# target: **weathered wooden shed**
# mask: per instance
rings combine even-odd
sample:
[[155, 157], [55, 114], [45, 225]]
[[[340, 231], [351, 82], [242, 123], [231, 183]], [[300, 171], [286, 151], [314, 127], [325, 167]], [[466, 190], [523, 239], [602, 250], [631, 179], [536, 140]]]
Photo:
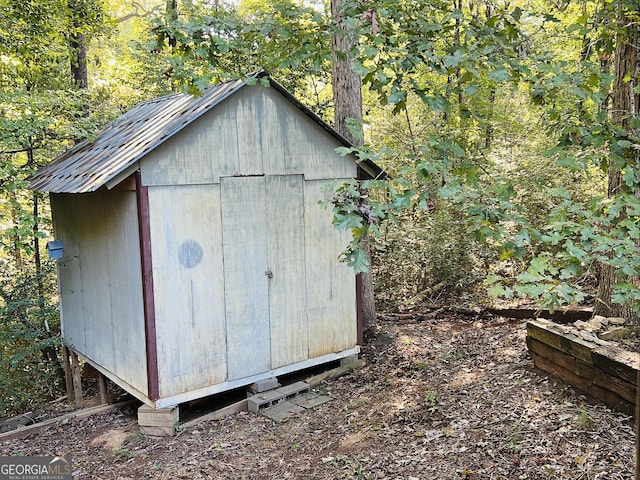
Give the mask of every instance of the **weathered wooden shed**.
[[200, 97], [176, 94], [139, 104], [96, 136], [65, 153], [30, 178], [33, 190], [49, 191], [56, 239], [62, 242], [63, 252], [58, 264], [63, 337], [69, 345], [104, 375], [153, 408], [163, 408], [356, 354], [357, 340], [358, 297], [355, 273], [337, 260], [349, 237], [332, 229], [330, 211], [321, 209], [317, 202], [326, 197], [325, 185], [332, 180], [381, 174], [373, 162], [357, 164], [353, 157], [339, 155], [335, 149], [348, 143], [274, 80], [269, 88], [239, 79], [211, 87]]

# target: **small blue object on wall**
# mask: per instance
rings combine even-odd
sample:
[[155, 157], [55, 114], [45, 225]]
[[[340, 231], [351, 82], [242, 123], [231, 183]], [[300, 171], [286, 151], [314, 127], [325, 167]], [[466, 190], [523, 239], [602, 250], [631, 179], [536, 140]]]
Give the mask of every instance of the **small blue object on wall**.
[[59, 259], [63, 257], [63, 241], [59, 240], [55, 240], [53, 241], [49, 241], [46, 246], [48, 253], [49, 259]]

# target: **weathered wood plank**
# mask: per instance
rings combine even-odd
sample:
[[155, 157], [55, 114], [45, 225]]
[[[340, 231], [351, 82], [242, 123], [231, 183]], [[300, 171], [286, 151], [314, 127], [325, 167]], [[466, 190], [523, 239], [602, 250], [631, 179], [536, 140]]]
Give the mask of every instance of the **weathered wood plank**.
[[348, 374], [357, 368], [364, 367], [366, 363], [363, 359], [358, 359], [335, 368], [307, 378], [304, 380], [311, 387], [315, 387], [326, 380], [335, 379]]
[[228, 378], [231, 381], [269, 370], [271, 366], [271, 350], [269, 314], [267, 262], [265, 181], [263, 177], [226, 177], [221, 180], [223, 248], [224, 256], [225, 305], [226, 309]]
[[640, 370], [640, 354], [623, 350], [614, 346], [597, 346], [592, 352], [593, 364], [602, 370], [609, 373], [614, 376], [619, 377], [634, 385], [637, 385], [637, 371]]
[[82, 356], [90, 358], [112, 372], [115, 372], [115, 346], [111, 339], [115, 328], [111, 312], [112, 304], [118, 300], [110, 298], [112, 293], [110, 274], [116, 270], [110, 260], [109, 254], [111, 238], [109, 229], [116, 227], [108, 222], [106, 207], [104, 192], [99, 191], [75, 198], [77, 213], [77, 229], [79, 249], [79, 258], [82, 281], [83, 321], [85, 325], [85, 346], [82, 350], [72, 345]]
[[248, 411], [248, 399], [244, 399], [222, 408], [221, 408], [209, 413], [200, 416], [196, 418], [181, 424], [181, 428], [184, 430], [195, 426], [203, 422], [207, 421], [220, 419], [238, 412], [244, 411]]
[[79, 410], [66, 414], [35, 424], [0, 434], [0, 441], [6, 441], [18, 438], [24, 438], [39, 432], [48, 427], [57, 425], [62, 421], [73, 418], [85, 418], [93, 415], [105, 413], [114, 409], [128, 406], [137, 402], [137, 400], [130, 399], [115, 404], [107, 405], [100, 405]]
[[572, 328], [559, 325], [544, 319], [538, 319], [527, 322], [527, 335], [556, 349], [571, 355], [582, 360], [587, 363], [592, 363], [591, 351], [597, 345], [579, 337]]
[[99, 388], [100, 404], [104, 405], [109, 403], [109, 395], [107, 381], [106, 377], [102, 373], [98, 372], [98, 380]]
[[75, 195], [56, 196], [56, 221], [65, 246], [65, 257], [60, 263], [60, 282], [64, 289], [62, 293], [63, 330], [66, 341], [82, 355], [100, 364], [107, 370], [121, 376], [138, 389], [146, 389], [144, 333], [141, 298], [139, 247], [135, 193], [127, 191], [101, 192], [79, 196]]
[[262, 123], [263, 115], [262, 95], [258, 89], [246, 88], [235, 94], [232, 100], [236, 105], [236, 125], [238, 148], [238, 170], [237, 174], [244, 175], [260, 175], [266, 173], [263, 164], [262, 128], [270, 128]]
[[71, 360], [71, 369], [73, 381], [74, 391], [74, 401], [76, 408], [82, 408], [84, 405], [82, 385], [82, 379], [78, 356], [74, 350], [70, 350]]
[[226, 379], [226, 352], [224, 310], [224, 286], [222, 276], [222, 234], [219, 185], [201, 185], [197, 186], [153, 187], [149, 188], [151, 244], [153, 257], [154, 287], [158, 357], [159, 388], [161, 397], [179, 394], [221, 382]]
[[60, 309], [62, 334], [67, 343], [80, 351], [84, 351], [86, 346], [84, 315], [82, 296], [82, 278], [80, 266], [80, 255], [77, 229], [76, 224], [77, 219], [76, 196], [67, 194], [51, 194], [50, 200], [54, 222], [54, 228], [56, 239], [63, 241], [63, 258], [58, 261], [57, 265], [60, 289]]
[[110, 323], [113, 329], [100, 341], [113, 344], [113, 365], [100, 364], [141, 391], [147, 392], [147, 379], [146, 346], [143, 301], [140, 247], [136, 193], [132, 191], [113, 191], [104, 193], [104, 218], [106, 237], [104, 241], [104, 248], [109, 264], [109, 270], [101, 274], [108, 277], [108, 290]]
[[268, 270], [272, 272], [272, 277], [268, 281], [270, 320], [271, 354], [271, 368], [277, 368], [281, 366], [298, 362], [308, 358], [308, 341], [305, 296], [305, 265], [303, 177], [298, 175], [266, 177], [268, 263]]
[[74, 389], [73, 382], [71, 365], [70, 360], [70, 352], [68, 346], [62, 346], [61, 353], [63, 362], [63, 366], [65, 375], [65, 386], [67, 397], [70, 402], [74, 395]]
[[277, 119], [274, 123], [282, 132], [287, 173], [305, 174], [305, 180], [313, 180], [343, 178], [355, 178], [357, 174], [357, 164], [352, 157], [343, 157], [334, 150], [342, 145], [325, 130], [299, 110], [296, 106], [280, 95], [273, 89], [266, 89], [265, 93], [272, 96], [278, 104]]
[[591, 318], [593, 314], [593, 309], [589, 308], [580, 309], [572, 308], [562, 308], [552, 311], [543, 309], [527, 308], [493, 308], [489, 307], [482, 310], [484, 312], [509, 318], [528, 319], [542, 318], [554, 320], [555, 322], [568, 323], [574, 322], [577, 320], [587, 320]]
[[338, 352], [354, 347], [357, 342], [357, 334], [355, 276], [351, 269], [339, 261], [339, 257], [350, 241], [350, 233], [334, 230], [331, 225], [332, 215], [330, 209], [321, 209], [317, 202], [327, 196], [323, 190], [327, 182], [323, 181], [305, 181], [305, 207], [306, 287], [309, 345], [309, 358], [333, 352]]
[[573, 385], [581, 391], [588, 393], [602, 401], [613, 408], [615, 408], [629, 415], [635, 415], [635, 405], [629, 403], [615, 393], [600, 386], [594, 385], [590, 379], [584, 378], [568, 370], [532, 350], [530, 353], [537, 367], [544, 371], [565, 381]]
[[219, 175], [232, 175], [239, 172], [238, 153], [238, 139], [236, 127], [236, 100], [231, 98], [217, 106], [214, 110], [204, 115], [149, 154], [141, 163], [142, 184], [149, 186], [186, 185], [197, 185], [219, 183]]
[[[271, 89], [263, 89], [260, 93], [260, 122], [259, 126], [260, 130], [260, 139], [263, 162], [264, 172], [268, 175], [303, 174], [299, 168], [292, 168], [287, 165], [287, 158], [283, 153], [285, 150], [284, 135], [280, 121], [280, 104], [283, 98]], [[247, 94], [253, 94], [248, 91]]]
[[150, 153], [141, 163], [142, 180], [145, 185], [158, 186], [175, 184], [188, 185], [211, 183], [219, 183], [221, 177], [237, 175], [255, 175], [304, 174], [309, 179], [354, 178], [357, 173], [357, 166], [352, 157], [343, 157], [334, 151], [341, 143], [274, 89], [257, 86], [247, 86], [230, 97]]
[[534, 339], [528, 336], [527, 341], [529, 349], [537, 354], [546, 358], [562, 368], [566, 372], [570, 372], [586, 380], [585, 385], [589, 385], [587, 392], [595, 385], [596, 386], [612, 392], [631, 404], [635, 404], [635, 397], [636, 393], [635, 386], [621, 378], [609, 374], [595, 366], [584, 362]]

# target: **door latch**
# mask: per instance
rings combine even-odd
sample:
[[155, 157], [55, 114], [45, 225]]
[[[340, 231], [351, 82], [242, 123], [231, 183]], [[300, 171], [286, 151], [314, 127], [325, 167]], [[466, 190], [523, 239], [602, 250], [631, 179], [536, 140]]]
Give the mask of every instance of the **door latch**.
[[269, 278], [273, 278], [273, 274], [271, 270], [267, 270], [263, 273], [265, 273], [265, 277], [266, 276]]

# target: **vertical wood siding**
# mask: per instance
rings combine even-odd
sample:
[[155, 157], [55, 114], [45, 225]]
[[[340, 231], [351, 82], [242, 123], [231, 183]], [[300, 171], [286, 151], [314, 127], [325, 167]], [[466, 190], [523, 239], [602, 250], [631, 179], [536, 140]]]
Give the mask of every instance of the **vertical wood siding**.
[[339, 155], [334, 150], [340, 144], [317, 124], [274, 89], [257, 86], [247, 86], [209, 112], [147, 156], [141, 163], [142, 180], [147, 186], [220, 183], [220, 177], [230, 176], [304, 174], [307, 180], [319, 179], [348, 178], [355, 170], [353, 159]]
[[[353, 159], [335, 153], [338, 142], [273, 88], [245, 87], [140, 161], [142, 183], [148, 187], [160, 398], [166, 398], [229, 382], [264, 373], [321, 356], [346, 351], [356, 346], [356, 309], [354, 273], [337, 259], [349, 240], [349, 234], [332, 230], [330, 211], [319, 208], [318, 201], [324, 197], [323, 187], [334, 178], [354, 178], [357, 168]], [[142, 392], [147, 392], [143, 306], [135, 193], [104, 191], [94, 194], [52, 196], [58, 234], [65, 243], [65, 257], [60, 263], [64, 334], [89, 358]]]
[[64, 257], [59, 264], [62, 297], [61, 308], [64, 321], [64, 336], [78, 352], [97, 363], [107, 370], [142, 392], [147, 392], [145, 343], [136, 199], [134, 192], [118, 191], [105, 192], [100, 191], [92, 194], [76, 195], [54, 195], [52, 200], [56, 221], [56, 234], [64, 243]]
[[221, 183], [226, 318], [227, 332], [228, 380], [234, 380], [270, 370], [271, 361], [268, 296], [268, 286], [269, 278], [264, 274], [268, 270], [266, 232], [266, 199], [264, 177], [230, 177], [223, 178]]
[[219, 183], [220, 175], [233, 175], [240, 172], [238, 134], [236, 128], [238, 112], [236, 102], [231, 99], [224, 102], [153, 151], [141, 162], [142, 184], [150, 186], [189, 185]]
[[306, 292], [309, 342], [309, 356], [314, 357], [351, 348], [355, 345], [357, 337], [355, 283], [353, 271], [338, 261], [338, 257], [350, 240], [349, 233], [336, 231], [330, 227], [332, 214], [330, 209], [321, 209], [317, 201], [325, 196], [323, 189], [326, 181], [306, 181], [305, 186], [305, 200]]
[[132, 191], [113, 191], [104, 193], [105, 205], [105, 222], [108, 230], [107, 259], [110, 266], [109, 275], [110, 306], [113, 330], [98, 341], [107, 343], [110, 334], [114, 345], [115, 374], [142, 391], [147, 391], [147, 380], [144, 315], [143, 308], [141, 261], [136, 193]]
[[268, 281], [269, 291], [270, 329], [271, 345], [271, 369], [292, 363], [308, 359], [308, 343], [305, 286], [305, 265], [303, 177], [299, 175], [288, 176], [265, 176], [267, 199], [267, 219], [268, 267], [274, 276]]
[[58, 278], [60, 294], [60, 310], [63, 338], [72, 346], [81, 352], [85, 351], [86, 344], [82, 292], [82, 281], [80, 265], [80, 255], [77, 230], [77, 223], [76, 206], [77, 196], [65, 194], [51, 194], [50, 200], [56, 238], [63, 241], [64, 247], [62, 259], [58, 261]]
[[156, 321], [159, 387], [161, 397], [172, 395], [223, 382], [226, 378], [226, 358], [224, 292], [221, 247], [222, 243], [219, 186], [205, 185], [185, 187], [149, 187], [149, 193]]

